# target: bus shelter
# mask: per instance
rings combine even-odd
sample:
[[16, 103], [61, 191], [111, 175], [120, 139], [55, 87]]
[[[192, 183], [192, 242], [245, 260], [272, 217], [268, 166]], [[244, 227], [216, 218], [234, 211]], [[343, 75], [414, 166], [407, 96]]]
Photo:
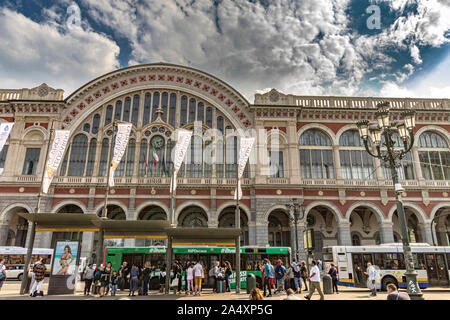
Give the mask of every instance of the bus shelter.
[[[173, 262], [173, 246], [236, 246], [241, 232], [241, 228], [207, 228], [195, 227], [191, 228], [166, 228], [167, 240], [166, 260], [167, 270], [167, 275], [170, 275], [170, 269]], [[170, 283], [170, 276], [166, 276], [165, 289], [166, 293], [169, 293]], [[240, 265], [236, 265], [236, 274], [240, 274]], [[238, 280], [237, 283], [241, 283]]]

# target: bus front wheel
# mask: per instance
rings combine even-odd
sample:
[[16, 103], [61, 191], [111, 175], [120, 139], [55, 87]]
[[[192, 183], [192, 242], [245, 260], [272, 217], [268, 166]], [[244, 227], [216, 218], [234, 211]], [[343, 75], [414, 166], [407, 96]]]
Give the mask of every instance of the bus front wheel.
[[23, 277], [23, 274], [19, 274], [17, 278], [19, 280], [17, 281], [22, 281]]
[[393, 284], [397, 287], [398, 287], [398, 283], [396, 279], [394, 277], [390, 276], [387, 276], [383, 278], [382, 283], [381, 289], [382, 291], [386, 291], [386, 289], [387, 285], [392, 283]]

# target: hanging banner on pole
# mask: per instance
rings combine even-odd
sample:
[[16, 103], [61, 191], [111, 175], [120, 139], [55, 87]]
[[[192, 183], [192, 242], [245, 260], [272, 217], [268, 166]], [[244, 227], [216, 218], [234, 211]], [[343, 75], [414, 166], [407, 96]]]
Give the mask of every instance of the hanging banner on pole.
[[109, 179], [108, 183], [110, 187], [114, 187], [114, 173], [122, 158], [126, 150], [129, 138], [131, 131], [132, 125], [130, 122], [125, 124], [118, 124], [118, 129], [115, 141], [114, 149], [113, 158], [111, 162]]
[[238, 164], [238, 175], [237, 190], [235, 190], [234, 200], [238, 199], [239, 201], [242, 197], [241, 181], [245, 168], [247, 162], [255, 140], [254, 136], [250, 138], [241, 138], [240, 141], [240, 148]]
[[172, 188], [171, 192], [174, 192], [176, 190], [177, 182], [177, 174], [185, 157], [187, 150], [189, 146], [192, 135], [192, 131], [181, 129], [176, 130], [176, 142], [174, 154], [174, 160], [173, 162], [174, 166], [174, 170], [172, 180]]
[[0, 152], [1, 152], [8, 138], [14, 124], [14, 122], [7, 122], [5, 123], [0, 123]]
[[65, 149], [69, 139], [70, 135], [70, 130], [55, 130], [55, 137], [53, 141], [51, 149], [49, 153], [44, 175], [42, 186], [42, 193], [47, 194], [52, 180], [54, 175], [58, 168], [61, 161], [64, 156]]

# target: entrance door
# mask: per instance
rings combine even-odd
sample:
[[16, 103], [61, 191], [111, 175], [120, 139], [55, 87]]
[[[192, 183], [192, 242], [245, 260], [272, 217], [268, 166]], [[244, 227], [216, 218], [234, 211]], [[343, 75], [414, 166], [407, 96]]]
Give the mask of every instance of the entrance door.
[[428, 277], [429, 282], [431, 286], [448, 285], [448, 275], [447, 268], [445, 262], [444, 254], [425, 254], [426, 258], [426, 266]]
[[366, 277], [364, 274], [365, 268], [363, 262], [363, 255], [358, 253], [352, 253], [353, 271], [353, 277], [355, 284], [356, 287], [365, 287], [366, 285]]

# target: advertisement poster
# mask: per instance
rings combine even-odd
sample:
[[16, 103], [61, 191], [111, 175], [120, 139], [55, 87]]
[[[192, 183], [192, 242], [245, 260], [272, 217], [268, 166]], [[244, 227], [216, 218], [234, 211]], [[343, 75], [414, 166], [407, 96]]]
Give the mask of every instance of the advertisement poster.
[[71, 275], [75, 274], [77, 257], [78, 252], [79, 242], [77, 241], [58, 241], [56, 244], [53, 267], [52, 270], [52, 275]]

